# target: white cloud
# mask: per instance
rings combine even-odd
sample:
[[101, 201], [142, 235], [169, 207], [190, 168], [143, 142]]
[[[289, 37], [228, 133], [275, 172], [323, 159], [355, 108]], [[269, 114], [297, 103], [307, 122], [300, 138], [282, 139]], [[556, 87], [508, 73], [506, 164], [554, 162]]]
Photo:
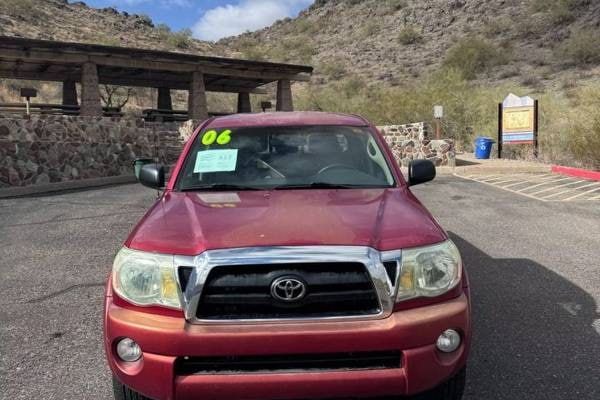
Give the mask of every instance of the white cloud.
[[260, 29], [270, 25], [278, 19], [290, 16], [298, 10], [311, 4], [313, 0], [241, 0], [235, 5], [229, 4], [211, 9], [205, 12], [201, 18], [193, 27], [194, 36], [202, 40], [215, 41], [224, 37], [232, 36], [240, 34], [246, 31], [252, 31]]

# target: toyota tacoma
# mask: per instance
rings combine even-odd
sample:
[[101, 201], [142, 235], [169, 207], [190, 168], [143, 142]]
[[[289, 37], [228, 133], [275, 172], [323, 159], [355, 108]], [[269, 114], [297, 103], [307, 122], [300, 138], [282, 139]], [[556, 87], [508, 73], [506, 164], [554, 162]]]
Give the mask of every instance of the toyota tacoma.
[[410, 186], [434, 179], [436, 167], [428, 160], [415, 160], [409, 166], [406, 180], [380, 132], [359, 116], [309, 112], [226, 115], [204, 121], [187, 142], [166, 183], [165, 168], [155, 162], [142, 166], [138, 179], [142, 184], [162, 191], [158, 199], [133, 230], [115, 258], [106, 289], [104, 319], [104, 343], [116, 399], [229, 399], [404, 398], [413, 396], [430, 400], [459, 400], [462, 396], [471, 333], [469, 287], [458, 248], [410, 190]]

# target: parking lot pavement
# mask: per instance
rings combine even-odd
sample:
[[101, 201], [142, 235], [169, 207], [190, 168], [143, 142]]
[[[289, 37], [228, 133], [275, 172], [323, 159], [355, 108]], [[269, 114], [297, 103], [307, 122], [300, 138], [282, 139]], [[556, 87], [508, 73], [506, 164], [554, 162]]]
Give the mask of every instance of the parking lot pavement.
[[596, 201], [600, 203], [600, 181], [571, 177], [563, 175], [551, 173], [527, 173], [507, 174], [503, 173], [495, 174], [479, 174], [459, 174], [460, 177], [489, 185], [521, 195], [543, 201]]
[[[474, 338], [465, 400], [524, 399], [547, 400], [597, 400], [600, 396], [600, 314], [597, 306], [600, 296], [600, 205], [593, 201], [544, 202], [449, 175], [414, 189], [415, 193], [448, 231], [460, 248], [469, 272], [473, 297]], [[42, 197], [0, 200], [0, 380], [0, 399], [111, 399], [110, 376], [103, 357], [101, 324], [103, 287], [114, 255], [129, 231], [154, 199], [154, 192], [136, 184]]]

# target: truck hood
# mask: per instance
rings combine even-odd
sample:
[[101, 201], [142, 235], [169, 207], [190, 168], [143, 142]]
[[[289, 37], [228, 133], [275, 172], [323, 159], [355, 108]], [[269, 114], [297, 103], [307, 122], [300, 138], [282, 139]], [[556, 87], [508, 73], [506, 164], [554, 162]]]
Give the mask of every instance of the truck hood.
[[379, 250], [388, 250], [420, 246], [440, 242], [448, 237], [427, 211], [407, 188], [387, 189], [293, 190], [222, 192], [167, 192], [148, 212], [129, 236], [125, 245], [133, 249], [171, 254], [196, 255], [206, 250], [228, 248], [266, 246], [333, 245], [354, 245], [369, 246]]

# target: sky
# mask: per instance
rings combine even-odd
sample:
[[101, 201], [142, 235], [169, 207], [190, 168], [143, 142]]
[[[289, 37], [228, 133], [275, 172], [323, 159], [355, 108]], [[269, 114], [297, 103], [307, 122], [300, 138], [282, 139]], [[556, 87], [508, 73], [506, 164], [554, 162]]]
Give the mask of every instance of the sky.
[[174, 32], [186, 28], [192, 29], [194, 37], [202, 40], [215, 41], [224, 37], [236, 35], [249, 30], [254, 31], [270, 25], [278, 19], [297, 16], [300, 11], [312, 4], [313, 0], [83, 0], [87, 5], [98, 8], [111, 7], [133, 14], [148, 14], [156, 24], [163, 23], [169, 25]]

